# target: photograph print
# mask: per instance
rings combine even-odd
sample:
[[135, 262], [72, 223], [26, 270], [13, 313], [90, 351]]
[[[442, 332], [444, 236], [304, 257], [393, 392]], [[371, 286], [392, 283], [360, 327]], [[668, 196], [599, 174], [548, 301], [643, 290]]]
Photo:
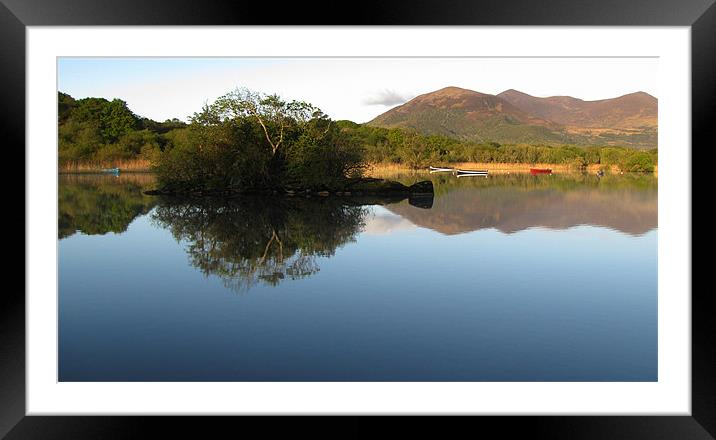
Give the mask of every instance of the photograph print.
[[63, 382], [300, 382], [658, 382], [657, 341], [658, 58], [508, 58], [366, 57], [344, 58], [129, 58], [59, 57], [57, 61], [58, 197], [58, 381]]

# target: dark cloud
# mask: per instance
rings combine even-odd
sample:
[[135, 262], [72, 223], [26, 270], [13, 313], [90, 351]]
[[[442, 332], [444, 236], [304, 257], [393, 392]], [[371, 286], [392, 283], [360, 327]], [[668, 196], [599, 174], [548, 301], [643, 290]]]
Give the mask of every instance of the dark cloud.
[[411, 98], [393, 90], [385, 89], [377, 92], [372, 95], [367, 97], [363, 100], [363, 104], [370, 105], [377, 105], [392, 106], [404, 103]]

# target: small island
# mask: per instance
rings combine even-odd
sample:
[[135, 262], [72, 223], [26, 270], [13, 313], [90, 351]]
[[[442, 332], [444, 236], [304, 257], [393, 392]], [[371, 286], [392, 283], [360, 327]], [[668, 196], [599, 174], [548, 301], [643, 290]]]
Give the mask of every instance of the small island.
[[193, 115], [183, 137], [175, 139], [174, 146], [153, 157], [154, 169], [158, 178], [159, 188], [146, 191], [148, 195], [213, 196], [232, 196], [252, 194], [268, 194], [292, 196], [394, 196], [411, 197], [432, 196], [434, 192], [432, 181], [427, 180], [408, 186], [395, 181], [363, 177], [366, 166], [361, 145], [346, 133], [319, 109], [308, 103], [296, 101], [286, 102], [276, 95], [264, 95], [244, 89], [238, 89], [223, 96]]

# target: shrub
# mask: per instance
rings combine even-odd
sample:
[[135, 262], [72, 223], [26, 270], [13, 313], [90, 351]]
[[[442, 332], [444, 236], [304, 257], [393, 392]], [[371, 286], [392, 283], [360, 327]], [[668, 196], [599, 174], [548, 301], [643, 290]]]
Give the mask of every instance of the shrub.
[[623, 161], [620, 165], [620, 167], [623, 171], [632, 172], [654, 172], [654, 164], [653, 157], [647, 152], [635, 151], [625, 157]]

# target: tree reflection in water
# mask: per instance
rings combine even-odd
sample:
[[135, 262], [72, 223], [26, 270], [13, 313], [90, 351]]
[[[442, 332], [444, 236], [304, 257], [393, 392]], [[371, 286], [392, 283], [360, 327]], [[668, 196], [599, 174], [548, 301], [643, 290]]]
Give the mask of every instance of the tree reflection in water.
[[313, 275], [320, 270], [317, 259], [321, 257], [332, 256], [338, 248], [353, 240], [365, 225], [364, 220], [368, 211], [364, 206], [350, 205], [339, 199], [298, 199], [263, 197], [243, 197], [235, 200], [196, 200], [180, 202], [173, 200], [162, 200], [152, 215], [153, 220], [161, 226], [169, 229], [177, 241], [186, 243], [191, 264], [202, 271], [206, 276], [215, 275], [222, 279], [226, 286], [238, 292], [245, 292], [257, 284], [277, 285], [285, 279], [297, 279]]
[[63, 239], [71, 236], [78, 232], [88, 235], [100, 235], [108, 233], [123, 233], [135, 218], [148, 213], [156, 202], [155, 197], [144, 195], [142, 191], [151, 188], [155, 183], [154, 177], [148, 173], [130, 174], [116, 176], [103, 174], [80, 174], [60, 175], [58, 179], [58, 238]]

